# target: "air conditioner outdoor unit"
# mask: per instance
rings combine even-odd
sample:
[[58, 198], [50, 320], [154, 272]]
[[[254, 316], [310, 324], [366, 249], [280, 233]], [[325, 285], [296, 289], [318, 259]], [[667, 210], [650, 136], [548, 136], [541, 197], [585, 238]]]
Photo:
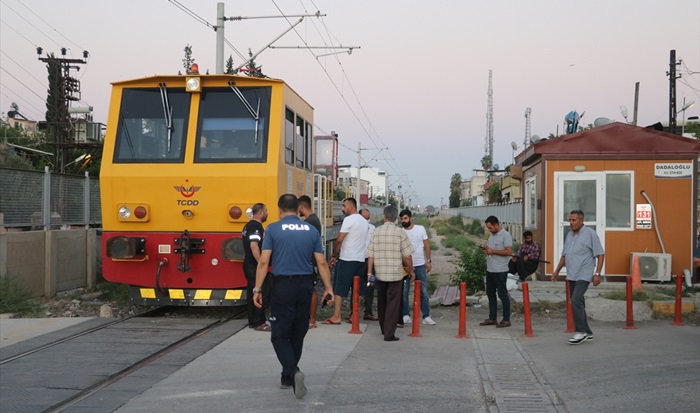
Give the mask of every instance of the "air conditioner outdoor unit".
[[630, 270], [633, 268], [634, 261], [634, 257], [638, 256], [640, 270], [641, 280], [646, 281], [671, 281], [671, 254], [657, 253], [631, 253]]

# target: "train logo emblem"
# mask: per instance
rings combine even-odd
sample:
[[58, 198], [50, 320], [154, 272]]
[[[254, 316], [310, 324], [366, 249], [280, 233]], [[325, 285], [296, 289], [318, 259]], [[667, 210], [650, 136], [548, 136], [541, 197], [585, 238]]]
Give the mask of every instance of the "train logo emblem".
[[189, 184], [189, 180], [185, 180], [185, 184], [180, 186], [173, 186], [174, 189], [180, 193], [183, 197], [188, 198], [192, 197], [195, 193], [199, 191], [201, 188], [200, 186], [193, 186]]

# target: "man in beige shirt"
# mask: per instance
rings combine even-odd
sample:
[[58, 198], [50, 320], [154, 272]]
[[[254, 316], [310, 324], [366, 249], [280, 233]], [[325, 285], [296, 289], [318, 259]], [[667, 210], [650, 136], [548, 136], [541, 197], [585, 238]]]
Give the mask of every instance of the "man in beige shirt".
[[[395, 225], [398, 215], [398, 210], [393, 206], [386, 206], [384, 210], [384, 224], [376, 229], [373, 233], [367, 250], [368, 258], [368, 278], [371, 283], [376, 283], [378, 287], [378, 307], [379, 325], [385, 341], [397, 341], [400, 339], [395, 336], [400, 309], [402, 290], [403, 269], [405, 269], [411, 277], [415, 276], [411, 255], [414, 249], [405, 231]], [[373, 267], [376, 274], [370, 273]]]

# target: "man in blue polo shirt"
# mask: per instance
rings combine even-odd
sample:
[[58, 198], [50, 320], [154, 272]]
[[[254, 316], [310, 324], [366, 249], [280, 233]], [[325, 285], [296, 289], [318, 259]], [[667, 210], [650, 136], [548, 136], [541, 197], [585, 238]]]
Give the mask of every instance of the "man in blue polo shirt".
[[306, 393], [303, 373], [297, 368], [302, 354], [304, 338], [308, 331], [311, 297], [314, 292], [312, 263], [309, 257], [314, 257], [321, 278], [325, 286], [324, 297], [333, 299], [329, 268], [324, 255], [319, 232], [311, 225], [302, 221], [297, 217], [298, 199], [294, 194], [285, 194], [280, 197], [278, 202], [280, 221], [268, 225], [262, 247], [262, 252], [258, 261], [255, 287], [253, 291], [255, 304], [260, 309], [263, 305], [263, 299], [260, 291], [271, 262], [273, 279], [272, 300], [269, 320], [272, 328], [271, 341], [278, 359], [282, 365], [281, 382], [282, 388], [294, 387], [294, 395], [300, 400]]

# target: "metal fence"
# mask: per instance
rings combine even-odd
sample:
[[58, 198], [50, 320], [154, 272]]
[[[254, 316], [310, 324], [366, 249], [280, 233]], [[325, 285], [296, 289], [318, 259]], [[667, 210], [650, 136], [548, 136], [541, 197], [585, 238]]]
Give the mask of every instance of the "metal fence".
[[95, 177], [90, 177], [87, 171], [83, 177], [49, 172], [46, 166], [45, 172], [0, 168], [0, 227], [13, 228], [22, 228], [26, 230], [43, 230], [63, 228], [71, 226], [101, 225], [101, 216], [99, 186], [99, 179]]
[[444, 215], [455, 216], [460, 215], [466, 218], [475, 218], [480, 220], [483, 222], [488, 216], [493, 215], [497, 217], [501, 223], [505, 223], [521, 225], [523, 221], [522, 202], [516, 202], [499, 204], [493, 204], [481, 206], [456, 208], [452, 208], [440, 211], [440, 215]]

